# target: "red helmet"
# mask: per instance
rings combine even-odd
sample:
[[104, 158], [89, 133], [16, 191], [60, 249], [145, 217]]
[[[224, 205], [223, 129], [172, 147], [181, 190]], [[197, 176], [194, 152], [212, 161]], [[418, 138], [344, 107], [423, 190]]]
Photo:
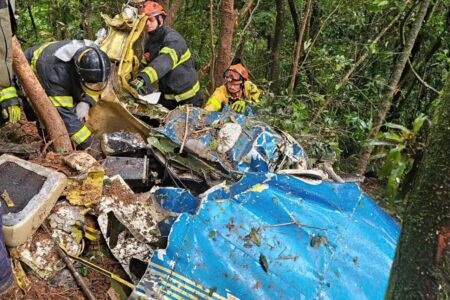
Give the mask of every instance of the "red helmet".
[[242, 64], [237, 64], [235, 65], [231, 65], [224, 73], [224, 77], [226, 81], [232, 83], [237, 84], [243, 81], [248, 80], [249, 75], [246, 67], [242, 66]]
[[165, 16], [166, 14], [163, 7], [158, 3], [151, 1], [146, 1], [140, 11], [141, 14], [145, 14], [145, 15], [150, 16], [157, 17], [155, 16], [161, 15]]

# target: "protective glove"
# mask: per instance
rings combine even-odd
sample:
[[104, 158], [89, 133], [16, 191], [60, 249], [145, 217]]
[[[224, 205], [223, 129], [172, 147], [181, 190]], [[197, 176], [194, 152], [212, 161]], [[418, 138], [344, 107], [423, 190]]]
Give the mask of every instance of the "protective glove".
[[9, 122], [13, 124], [18, 122], [20, 119], [21, 114], [21, 110], [19, 106], [15, 105], [3, 109], [2, 114], [4, 119], [9, 119]]
[[140, 95], [147, 95], [153, 92], [152, 88], [146, 85], [144, 80], [140, 78], [137, 78], [129, 82], [129, 84], [132, 88], [136, 90], [136, 92]]
[[231, 107], [235, 112], [242, 113], [245, 111], [246, 103], [244, 100], [239, 100], [235, 102], [231, 105]]
[[87, 121], [88, 119], [88, 114], [90, 106], [88, 103], [84, 102], [79, 102], [76, 106], [75, 110], [76, 112], [77, 118], [81, 121]]

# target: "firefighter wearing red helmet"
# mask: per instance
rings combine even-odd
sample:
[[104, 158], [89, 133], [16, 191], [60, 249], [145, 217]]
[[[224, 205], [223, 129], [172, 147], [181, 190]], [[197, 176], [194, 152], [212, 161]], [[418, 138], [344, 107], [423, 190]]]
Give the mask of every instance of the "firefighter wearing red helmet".
[[179, 105], [192, 104], [195, 106], [201, 106], [202, 102], [202, 98], [199, 82], [190, 51], [183, 37], [176, 31], [164, 25], [166, 14], [162, 6], [156, 2], [150, 1], [146, 1], [140, 11], [148, 17], [145, 28], [147, 33], [144, 51], [147, 64], [138, 74], [136, 78], [129, 83], [139, 94], [144, 95], [152, 92], [152, 84], [158, 82], [159, 89], [161, 96], [159, 103], [169, 109], [173, 109]]
[[217, 88], [207, 102], [204, 108], [209, 111], [220, 111], [225, 105], [229, 105], [234, 111], [241, 113], [245, 112], [246, 108], [246, 104], [255, 104], [259, 103], [260, 91], [255, 84], [248, 80], [249, 75], [246, 67], [242, 66], [242, 64], [238, 64], [234, 65], [231, 65], [224, 73], [225, 84]]

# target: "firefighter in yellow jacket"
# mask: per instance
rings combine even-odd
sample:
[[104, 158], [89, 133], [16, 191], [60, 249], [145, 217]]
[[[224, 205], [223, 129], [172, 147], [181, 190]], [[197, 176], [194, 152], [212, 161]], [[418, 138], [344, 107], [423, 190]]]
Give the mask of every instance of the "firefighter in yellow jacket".
[[217, 88], [208, 100], [204, 108], [209, 111], [220, 111], [225, 105], [229, 105], [233, 111], [244, 113], [247, 105], [254, 105], [259, 103], [260, 91], [255, 84], [248, 80], [248, 70], [240, 64], [230, 66], [224, 73], [225, 84]]

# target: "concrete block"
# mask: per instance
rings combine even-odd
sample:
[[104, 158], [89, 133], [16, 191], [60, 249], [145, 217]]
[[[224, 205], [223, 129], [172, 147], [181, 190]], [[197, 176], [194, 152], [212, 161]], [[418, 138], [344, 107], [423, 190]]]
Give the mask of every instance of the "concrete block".
[[5, 154], [0, 157], [0, 193], [6, 190], [14, 203], [14, 207], [7, 207], [4, 201], [0, 200], [2, 208], [3, 226], [3, 230], [6, 246], [15, 247], [24, 243], [39, 227], [49, 214], [54, 205], [66, 186], [66, 176], [54, 170]]

